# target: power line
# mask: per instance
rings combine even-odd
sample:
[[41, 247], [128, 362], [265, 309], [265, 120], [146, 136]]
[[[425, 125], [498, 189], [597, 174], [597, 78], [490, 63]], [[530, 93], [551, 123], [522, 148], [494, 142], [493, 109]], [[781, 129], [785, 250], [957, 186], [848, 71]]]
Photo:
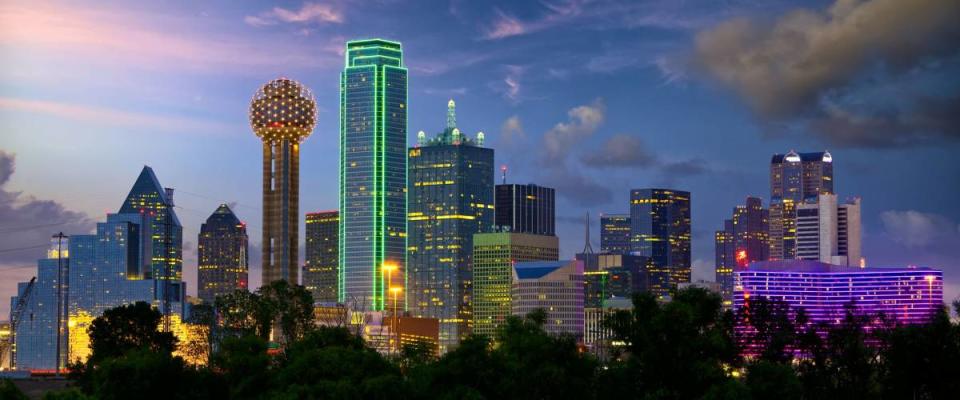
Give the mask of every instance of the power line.
[[15, 227], [0, 227], [0, 233], [4, 233], [16, 231], [24, 231], [36, 229], [40, 228], [58, 226], [70, 223], [72, 221], [65, 221], [61, 222], [36, 225]]
[[0, 249], [0, 253], [12, 252], [25, 250], [39, 248], [47, 247], [50, 245], [48, 244], [44, 244], [40, 245], [28, 246], [23, 247], [6, 249]]

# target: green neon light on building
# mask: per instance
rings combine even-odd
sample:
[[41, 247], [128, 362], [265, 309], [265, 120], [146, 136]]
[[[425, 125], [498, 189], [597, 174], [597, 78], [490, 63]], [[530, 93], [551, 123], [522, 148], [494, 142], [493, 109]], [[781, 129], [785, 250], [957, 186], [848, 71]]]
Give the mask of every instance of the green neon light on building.
[[[388, 279], [396, 286], [406, 287], [406, 153], [407, 69], [403, 67], [401, 43], [377, 39], [348, 42], [340, 89], [340, 201], [341, 213], [340, 236], [340, 268], [338, 280], [341, 301], [355, 309], [382, 310], [392, 307]], [[397, 298], [397, 308], [406, 309], [406, 293], [402, 302]], [[385, 274], [384, 265], [397, 266], [389, 275]]]

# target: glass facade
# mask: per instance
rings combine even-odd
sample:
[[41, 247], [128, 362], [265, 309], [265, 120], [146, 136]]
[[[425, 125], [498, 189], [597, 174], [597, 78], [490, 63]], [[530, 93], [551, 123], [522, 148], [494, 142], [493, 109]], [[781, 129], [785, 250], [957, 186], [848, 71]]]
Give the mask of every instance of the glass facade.
[[339, 251], [340, 263], [339, 300], [355, 310], [382, 310], [387, 308], [389, 285], [398, 286], [403, 292], [400, 308], [406, 309], [406, 223], [406, 192], [407, 70], [403, 65], [401, 43], [378, 39], [347, 42], [345, 58], [346, 64], [340, 80], [340, 216]]
[[631, 224], [630, 215], [626, 214], [603, 214], [600, 219], [601, 224], [600, 243], [602, 253], [619, 254], [629, 254], [630, 250], [630, 234]]
[[[107, 309], [140, 301], [152, 304], [167, 315], [183, 316], [186, 285], [172, 276], [180, 276], [182, 244], [180, 223], [173, 209], [172, 190], [163, 190], [149, 166], [144, 168], [118, 214], [107, 214], [107, 220], [97, 224], [96, 234], [76, 235], [70, 236], [68, 249], [69, 261], [64, 264], [66, 331], [62, 337], [64, 341], [71, 337], [70, 329], [83, 329], [83, 324], [100, 315]], [[55, 357], [56, 314], [56, 259], [45, 259], [38, 262], [38, 278], [26, 301], [16, 333], [18, 369], [54, 369]], [[86, 354], [86, 349], [63, 346], [62, 354], [71, 361]], [[29, 285], [21, 282], [18, 296], [11, 301], [16, 304]]]
[[496, 208], [495, 223], [499, 230], [542, 235], [555, 235], [555, 189], [531, 184], [522, 185], [514, 184], [496, 184], [495, 204]]
[[818, 194], [834, 194], [834, 189], [832, 155], [828, 152], [800, 153], [791, 151], [786, 154], [776, 154], [771, 158], [770, 174], [771, 200], [769, 214], [769, 260], [792, 259], [796, 257], [796, 207], [805, 202], [816, 202]]
[[761, 198], [747, 197], [744, 205], [738, 205], [733, 210], [732, 218], [724, 221], [724, 229], [716, 232], [715, 237], [715, 267], [716, 281], [719, 285], [722, 298], [726, 307], [730, 307], [732, 303], [733, 287], [733, 271], [738, 267], [742, 268], [752, 262], [769, 260], [769, 211], [763, 208]]
[[474, 235], [473, 246], [474, 267], [473, 272], [473, 333], [492, 337], [499, 326], [511, 312], [512, 269], [515, 263], [529, 261], [557, 261], [559, 240], [556, 236], [537, 235], [511, 232], [500, 232], [496, 233], [483, 233]]
[[334, 303], [338, 301], [338, 259], [339, 212], [334, 210], [311, 213], [306, 213], [306, 245], [305, 264], [303, 270], [303, 285], [313, 296], [315, 303]]
[[641, 256], [625, 254], [577, 254], [576, 258], [584, 263], [585, 308], [600, 308], [606, 305], [606, 302], [612, 299], [622, 298], [631, 299], [634, 294], [648, 291], [650, 286], [647, 270], [649, 258]]
[[248, 237], [246, 231], [246, 227], [226, 204], [221, 204], [209, 218], [202, 224], [198, 238], [198, 297], [205, 302], [212, 304], [217, 296], [231, 293], [239, 289], [246, 290], [248, 286]]
[[648, 270], [650, 282], [650, 289], [653, 294], [662, 298], [668, 295], [671, 289], [676, 288], [679, 283], [690, 282], [691, 270], [691, 233], [690, 192], [667, 189], [633, 189], [631, 193], [631, 252], [649, 258]]
[[448, 105], [448, 126], [432, 140], [421, 140], [417, 147], [408, 149], [408, 187], [409, 193], [408, 216], [408, 256], [409, 310], [415, 318], [437, 318], [440, 322], [440, 350], [445, 353], [470, 332], [472, 321], [472, 302], [473, 234], [492, 231], [494, 220], [493, 187], [494, 173], [494, 153], [492, 149], [480, 147], [479, 142], [463, 136], [455, 125], [454, 103], [452, 99]]

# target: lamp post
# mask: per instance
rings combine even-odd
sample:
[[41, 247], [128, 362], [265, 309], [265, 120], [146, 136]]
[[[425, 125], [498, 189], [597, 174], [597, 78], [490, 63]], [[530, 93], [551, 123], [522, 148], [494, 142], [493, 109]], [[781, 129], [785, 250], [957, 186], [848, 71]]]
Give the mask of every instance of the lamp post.
[[398, 296], [402, 289], [401, 287], [390, 287], [389, 291], [393, 296], [393, 310], [394, 324], [394, 328], [396, 332], [396, 350], [399, 350], [400, 346], [400, 331], [398, 313]]

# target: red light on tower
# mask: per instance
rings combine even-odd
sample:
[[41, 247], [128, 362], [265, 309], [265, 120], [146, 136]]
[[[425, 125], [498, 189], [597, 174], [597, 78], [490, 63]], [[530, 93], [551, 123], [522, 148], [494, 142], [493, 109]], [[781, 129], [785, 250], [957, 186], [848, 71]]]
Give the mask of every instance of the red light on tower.
[[741, 249], [736, 252], [735, 259], [737, 266], [742, 267], [746, 267], [748, 263], [748, 255], [746, 250], [742, 249]]

